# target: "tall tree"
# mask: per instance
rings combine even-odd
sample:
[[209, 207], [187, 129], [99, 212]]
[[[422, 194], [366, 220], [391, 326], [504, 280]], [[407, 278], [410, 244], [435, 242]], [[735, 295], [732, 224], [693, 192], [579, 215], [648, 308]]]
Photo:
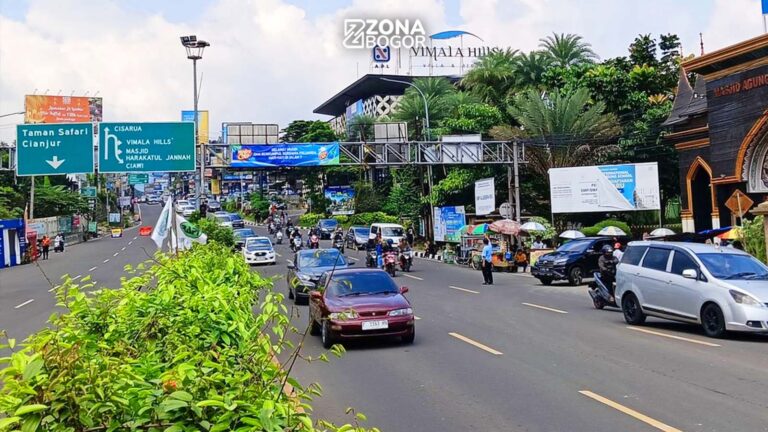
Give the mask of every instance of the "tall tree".
[[519, 87], [542, 87], [544, 74], [553, 64], [552, 58], [545, 52], [541, 51], [532, 51], [528, 54], [522, 53], [516, 58], [515, 67], [515, 71], [516, 81]]
[[321, 121], [314, 121], [308, 128], [305, 134], [298, 139], [298, 142], [329, 142], [337, 140], [337, 136], [328, 123]]
[[[436, 124], [450, 113], [452, 96], [456, 93], [456, 88], [447, 79], [440, 77], [416, 78], [412, 83], [425, 95], [430, 122]], [[409, 87], [399, 101], [392, 116], [394, 120], [407, 122], [411, 138], [424, 137], [425, 108], [424, 101], [421, 95], [416, 89]]]
[[481, 58], [475, 65], [464, 77], [461, 82], [461, 85], [479, 97], [482, 101], [499, 107], [503, 106], [506, 97], [509, 92], [516, 84], [515, 66], [516, 62], [517, 50], [508, 49], [503, 51], [494, 51]]
[[639, 66], [647, 65], [650, 66], [655, 66], [659, 63], [656, 57], [657, 51], [657, 47], [655, 39], [649, 34], [637, 36], [629, 47], [630, 59], [633, 64]]
[[282, 135], [280, 139], [281, 142], [299, 142], [300, 138], [308, 133], [310, 126], [315, 123], [315, 121], [309, 120], [295, 120], [290, 122], [286, 128], [282, 130]]
[[591, 48], [591, 44], [584, 42], [581, 36], [573, 34], [554, 34], [540, 40], [540, 46], [555, 66], [567, 67], [578, 64], [585, 63], [590, 63], [599, 58]]
[[347, 135], [350, 141], [358, 141], [365, 142], [374, 140], [374, 124], [376, 123], [376, 119], [371, 115], [356, 115], [353, 119], [347, 121]]

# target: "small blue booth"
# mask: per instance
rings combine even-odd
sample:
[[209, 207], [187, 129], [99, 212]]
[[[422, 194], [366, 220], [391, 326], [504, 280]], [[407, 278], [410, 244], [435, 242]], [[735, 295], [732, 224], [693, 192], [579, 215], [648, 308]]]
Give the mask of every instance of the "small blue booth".
[[0, 268], [13, 266], [21, 264], [26, 250], [26, 243], [24, 219], [7, 219], [5, 220], [0, 220]]

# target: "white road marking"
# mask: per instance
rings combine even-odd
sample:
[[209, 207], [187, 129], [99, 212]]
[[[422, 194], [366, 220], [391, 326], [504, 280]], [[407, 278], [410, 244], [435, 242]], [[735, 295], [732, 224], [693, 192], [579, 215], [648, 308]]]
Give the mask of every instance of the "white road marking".
[[467, 289], [455, 286], [449, 286], [449, 288], [456, 290], [462, 291], [475, 294], [479, 294], [479, 292], [477, 291]]
[[93, 271], [99, 267], [97, 266], [95, 266], [93, 267], [88, 270], [89, 272]]
[[531, 307], [549, 311], [562, 314], [566, 314], [569, 312], [561, 310], [535, 304], [523, 302], [522, 304]]
[[110, 259], [106, 259], [102, 262], [105, 263], [106, 263], [110, 261]]
[[503, 355], [503, 353], [471, 339], [458, 333], [451, 332], [448, 334], [469, 344], [481, 349], [494, 355], [498, 356]]
[[129, 241], [128, 245], [130, 245], [128, 246], [132, 245], [133, 241]]
[[81, 277], [83, 276], [80, 274], [78, 275], [73, 278], [72, 277], [72, 281], [74, 281], [80, 278]]
[[33, 302], [34, 300], [35, 299], [30, 299], [26, 301], [16, 306], [15, 305], [15, 309], [18, 309], [24, 306]]
[[414, 319], [417, 320], [421, 320], [421, 317], [415, 316], [414, 315]]
[[631, 326], [627, 326], [628, 329], [649, 334], [655, 335], [672, 339], [677, 340], [698, 344], [711, 347], [720, 347], [721, 345], [717, 344], [684, 337], [674, 335], [655, 331], [636, 327]]
[[276, 252], [276, 254], [275, 252], [276, 256], [281, 257], [283, 256], [281, 254]]
[[52, 287], [52, 288], [48, 290], [48, 292], [52, 292], [58, 288], [59, 288], [59, 286], [56, 286]]
[[425, 280], [423, 278], [407, 274], [403, 273], [401, 273], [401, 275], [409, 278], [421, 281]]
[[119, 255], [119, 252], [117, 252], [113, 254], [113, 257], [115, 257]]
[[134, 236], [132, 240], [136, 240], [137, 238], [137, 236], [135, 236], [135, 238]]
[[619, 411], [664, 432], [682, 432], [682, 431], [645, 415], [625, 406], [599, 395], [587, 390], [583, 390], [578, 392], [583, 395]]
[[359, 259], [351, 256], [350, 256], [345, 257], [350, 260], [356, 261]]
[[125, 251], [126, 247], [124, 247], [120, 250], [122, 251]]

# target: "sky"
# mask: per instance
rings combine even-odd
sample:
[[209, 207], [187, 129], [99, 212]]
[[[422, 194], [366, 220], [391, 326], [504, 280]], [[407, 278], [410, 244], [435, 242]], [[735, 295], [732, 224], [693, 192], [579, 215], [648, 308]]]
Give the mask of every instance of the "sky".
[[[343, 18], [419, 18], [428, 33], [458, 29], [478, 34], [487, 45], [509, 47], [525, 51], [536, 49], [540, 39], [555, 32], [580, 34], [602, 59], [626, 55], [627, 48], [637, 34], [679, 34], [685, 54], [700, 54], [699, 33], [703, 35], [705, 53], [762, 34], [763, 26], [759, 0], [303, 0], [0, 0], [0, 115], [22, 111], [25, 94], [97, 95], [103, 98], [104, 121], [179, 121], [181, 110], [192, 109], [192, 67], [178, 38], [193, 33], [211, 44], [197, 68], [202, 81], [199, 108], [210, 112], [212, 139], [223, 122], [277, 123], [282, 128], [294, 119], [330, 119], [311, 111], [370, 69], [369, 53], [342, 47]], [[23, 116], [0, 117], [0, 140], [13, 141], [16, 123], [23, 121]]]

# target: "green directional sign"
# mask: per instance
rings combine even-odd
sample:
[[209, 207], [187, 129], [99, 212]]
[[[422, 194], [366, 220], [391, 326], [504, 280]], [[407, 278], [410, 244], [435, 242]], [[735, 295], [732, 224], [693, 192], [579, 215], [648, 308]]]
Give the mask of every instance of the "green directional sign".
[[85, 173], [90, 173], [94, 172], [93, 149], [93, 123], [69, 123], [65, 124], [25, 124], [17, 126], [17, 176], [51, 175]]
[[145, 184], [149, 183], [149, 174], [129, 174], [128, 177], [128, 184], [130, 185]]
[[81, 187], [80, 192], [83, 197], [94, 198], [97, 196], [97, 191], [96, 187]]
[[194, 122], [168, 122], [166, 123], [101, 123], [99, 137], [99, 171], [105, 173], [154, 172], [170, 172], [193, 171], [196, 164], [194, 134]]

